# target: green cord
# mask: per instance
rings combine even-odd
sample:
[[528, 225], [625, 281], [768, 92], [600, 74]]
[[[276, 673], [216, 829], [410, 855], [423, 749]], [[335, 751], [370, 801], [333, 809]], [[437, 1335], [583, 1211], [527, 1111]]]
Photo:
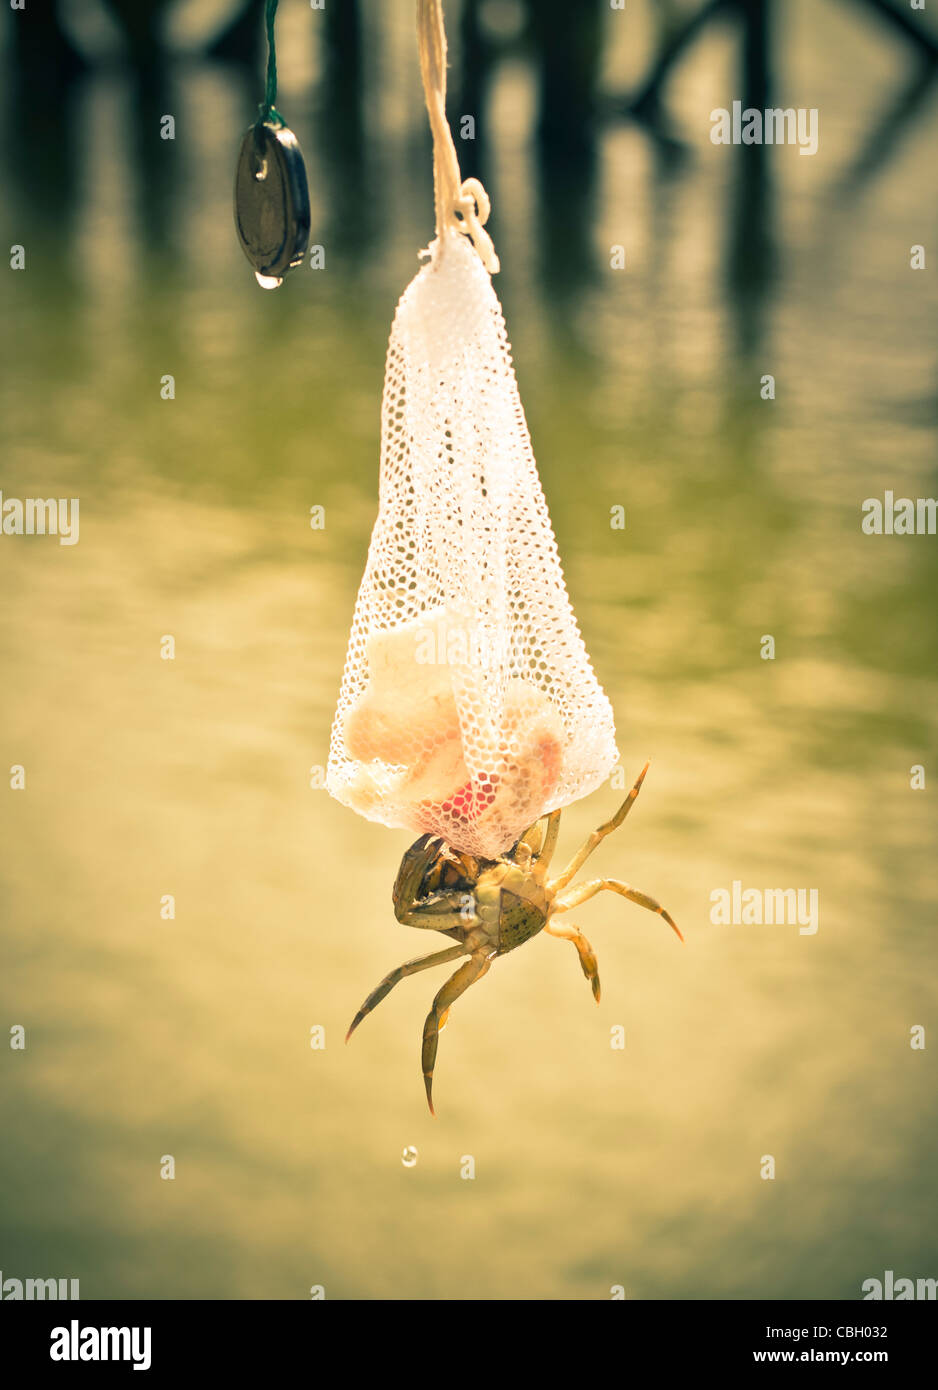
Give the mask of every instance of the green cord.
[[266, 0], [266, 30], [268, 49], [268, 56], [266, 76], [265, 101], [260, 107], [261, 121], [272, 121], [280, 126], [285, 124], [275, 105], [277, 89], [277, 74], [274, 23], [279, 0]]

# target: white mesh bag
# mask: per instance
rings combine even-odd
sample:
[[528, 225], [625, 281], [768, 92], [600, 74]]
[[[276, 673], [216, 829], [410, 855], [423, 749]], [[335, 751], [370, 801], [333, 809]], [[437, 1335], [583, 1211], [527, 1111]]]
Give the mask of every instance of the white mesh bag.
[[490, 859], [510, 848], [540, 815], [590, 793], [617, 762], [612, 709], [593, 672], [570, 605], [516, 383], [502, 312], [481, 255], [498, 268], [482, 224], [488, 212], [484, 190], [472, 180], [452, 190], [449, 201], [465, 215], [460, 221], [447, 214], [445, 182], [437, 168], [437, 235], [428, 258], [398, 303], [389, 343], [383, 401], [379, 508], [355, 610], [342, 685], [332, 731], [327, 786], [333, 796], [373, 821], [439, 835], [457, 850]]

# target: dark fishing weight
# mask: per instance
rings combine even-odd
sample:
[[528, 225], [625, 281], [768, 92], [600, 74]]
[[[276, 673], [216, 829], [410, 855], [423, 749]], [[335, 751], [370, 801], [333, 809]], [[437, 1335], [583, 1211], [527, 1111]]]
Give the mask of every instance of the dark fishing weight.
[[306, 170], [299, 143], [275, 107], [277, 78], [274, 22], [278, 0], [267, 0], [266, 17], [268, 56], [265, 101], [261, 105], [259, 118], [243, 137], [236, 169], [234, 191], [234, 219], [240, 245], [262, 288], [277, 288], [289, 270], [303, 261], [308, 244], [311, 220]]

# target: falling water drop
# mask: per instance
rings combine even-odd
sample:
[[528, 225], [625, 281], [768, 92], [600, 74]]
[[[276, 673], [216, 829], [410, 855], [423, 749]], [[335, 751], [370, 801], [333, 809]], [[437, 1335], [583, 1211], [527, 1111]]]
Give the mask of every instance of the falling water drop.
[[277, 289], [283, 282], [282, 277], [264, 275], [256, 271], [255, 277], [259, 286], [265, 289]]

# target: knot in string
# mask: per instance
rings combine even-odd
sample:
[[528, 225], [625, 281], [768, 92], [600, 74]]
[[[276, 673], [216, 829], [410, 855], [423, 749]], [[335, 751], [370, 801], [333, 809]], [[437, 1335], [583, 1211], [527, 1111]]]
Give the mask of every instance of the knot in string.
[[499, 261], [491, 239], [483, 227], [490, 214], [490, 201], [480, 181], [474, 178], [461, 179], [455, 147], [445, 113], [446, 75], [446, 43], [440, 0], [417, 0], [417, 24], [419, 56], [425, 97], [433, 139], [434, 159], [434, 186], [437, 245], [437, 256], [442, 256], [445, 244], [445, 233], [450, 227], [469, 237], [489, 274], [499, 271]]

